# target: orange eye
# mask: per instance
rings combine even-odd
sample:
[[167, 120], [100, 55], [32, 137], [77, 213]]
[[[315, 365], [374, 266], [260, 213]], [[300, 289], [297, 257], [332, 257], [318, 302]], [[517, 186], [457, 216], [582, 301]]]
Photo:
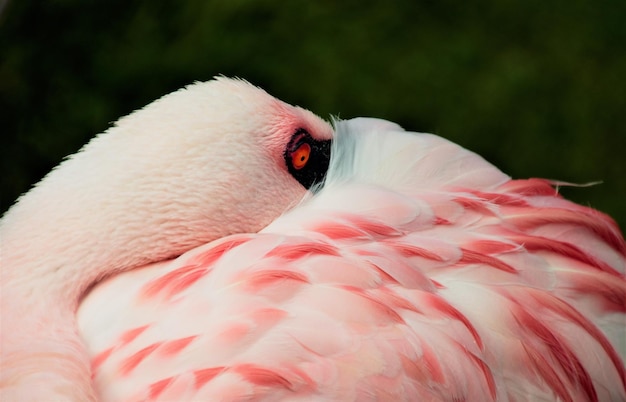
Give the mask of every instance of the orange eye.
[[297, 170], [302, 169], [308, 162], [311, 150], [311, 146], [307, 143], [302, 143], [291, 155], [291, 160], [293, 168]]

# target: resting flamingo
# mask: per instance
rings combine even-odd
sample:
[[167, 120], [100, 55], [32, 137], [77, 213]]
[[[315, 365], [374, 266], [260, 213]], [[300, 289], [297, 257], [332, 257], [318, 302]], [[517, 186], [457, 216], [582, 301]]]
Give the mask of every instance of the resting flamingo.
[[513, 180], [477, 155], [437, 136], [406, 132], [393, 123], [372, 119], [337, 121], [333, 127], [307, 111], [283, 103], [243, 81], [218, 78], [171, 94], [123, 119], [54, 170], [10, 209], [2, 220], [0, 396], [4, 400], [138, 401], [207, 400], [411, 400], [477, 401], [502, 400], [620, 401], [626, 399], [625, 356], [626, 244], [617, 226], [607, 215], [562, 199], [548, 180]]

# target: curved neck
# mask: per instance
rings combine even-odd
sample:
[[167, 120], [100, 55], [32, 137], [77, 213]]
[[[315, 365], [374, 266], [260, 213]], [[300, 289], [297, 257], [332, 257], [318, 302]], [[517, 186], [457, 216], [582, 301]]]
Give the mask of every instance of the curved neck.
[[[66, 186], [42, 185], [23, 197], [0, 221], [1, 260], [0, 281], [0, 400], [27, 400], [95, 401], [96, 397], [91, 384], [90, 360], [76, 329], [75, 313], [81, 297], [88, 287], [103, 277], [120, 270], [129, 269], [149, 262], [146, 255], [131, 255], [132, 242], [142, 240], [129, 238], [126, 232], [104, 224], [95, 212], [103, 206], [94, 198], [82, 197], [79, 202], [73, 202], [73, 194], [67, 194]], [[47, 201], [48, 208], [41, 209], [42, 201]], [[123, 208], [124, 200], [113, 200]], [[108, 210], [115, 214], [117, 209], [108, 205]]]
[[96, 397], [91, 384], [90, 363], [82, 342], [76, 330], [74, 314], [70, 303], [64, 302], [52, 293], [38, 292], [42, 289], [31, 289], [24, 287], [11, 288], [2, 283], [0, 299], [2, 333], [0, 340], [0, 400], [15, 401], [57, 400], [70, 401], [95, 401]]
[[[76, 330], [75, 313], [80, 297], [90, 284], [111, 267], [102, 263], [108, 256], [97, 252], [90, 255], [88, 251], [98, 249], [98, 232], [88, 220], [78, 220], [82, 209], [72, 205], [63, 210], [60, 203], [56, 208], [59, 218], [46, 216], [33, 204], [41, 198], [34, 192], [35, 196], [27, 195], [0, 220], [1, 255], [0, 284], [1, 333], [0, 340], [0, 400], [28, 400], [96, 401], [96, 397], [91, 385], [89, 357]], [[73, 227], [78, 229], [78, 238], [65, 230], [64, 223], [72, 223]], [[47, 192], [52, 197], [61, 193]]]

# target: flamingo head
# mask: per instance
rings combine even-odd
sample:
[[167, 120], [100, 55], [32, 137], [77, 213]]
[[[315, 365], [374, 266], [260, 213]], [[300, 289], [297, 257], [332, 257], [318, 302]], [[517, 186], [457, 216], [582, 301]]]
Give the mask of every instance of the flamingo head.
[[0, 229], [8, 251], [7, 263], [12, 268], [3, 271], [29, 270], [29, 275], [40, 275], [53, 267], [75, 265], [78, 260], [81, 266], [98, 267], [91, 277], [173, 257], [201, 244], [233, 233], [256, 232], [302, 199], [311, 185], [324, 177], [328, 165], [332, 127], [309, 111], [283, 103], [245, 81], [221, 78], [194, 84], [170, 94], [123, 118], [62, 163], [19, 200], [0, 222]]

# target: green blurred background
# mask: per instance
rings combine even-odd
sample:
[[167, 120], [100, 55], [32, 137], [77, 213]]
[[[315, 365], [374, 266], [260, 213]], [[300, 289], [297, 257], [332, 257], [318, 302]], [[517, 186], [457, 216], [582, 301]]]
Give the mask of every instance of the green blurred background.
[[610, 213], [626, 229], [626, 214], [623, 198], [626, 194], [626, 0], [512, 1], [351, 1], [275, 0], [167, 1], [13, 0], [5, 4], [0, 19], [0, 96], [2, 181], [0, 186], [2, 211], [65, 156], [74, 152], [93, 135], [106, 129], [114, 120], [181, 86], [219, 74], [246, 78], [283, 100], [306, 107], [324, 117], [374, 116], [394, 120], [410, 130], [434, 132], [477, 152], [514, 177], [544, 177], [579, 183], [603, 181], [602, 185], [561, 190], [567, 197]]

